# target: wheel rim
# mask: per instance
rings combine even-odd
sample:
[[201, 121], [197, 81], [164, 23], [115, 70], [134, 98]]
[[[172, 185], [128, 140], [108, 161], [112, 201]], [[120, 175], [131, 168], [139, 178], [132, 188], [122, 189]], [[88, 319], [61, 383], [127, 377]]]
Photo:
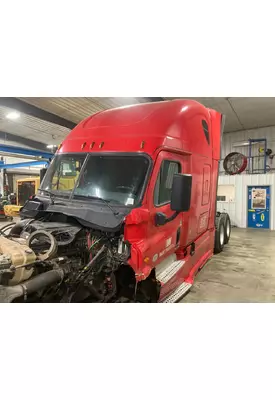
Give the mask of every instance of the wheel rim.
[[227, 223], [226, 230], [227, 237], [229, 237], [230, 233], [230, 224], [228, 219]]
[[221, 246], [225, 243], [224, 242], [225, 231], [223, 223], [220, 227], [220, 244]]

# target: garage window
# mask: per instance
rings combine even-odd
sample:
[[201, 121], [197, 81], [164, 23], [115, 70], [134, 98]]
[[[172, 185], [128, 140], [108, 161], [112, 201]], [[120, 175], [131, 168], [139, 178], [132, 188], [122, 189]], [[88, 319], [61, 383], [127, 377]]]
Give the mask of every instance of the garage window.
[[154, 204], [157, 206], [163, 205], [168, 203], [171, 201], [171, 197], [173, 178], [174, 174], [181, 173], [181, 165], [177, 162], [168, 160], [164, 160], [162, 163], [159, 174], [158, 176], [154, 193]]
[[225, 203], [226, 199], [226, 196], [220, 196], [222, 195], [218, 196], [217, 197], [217, 201], [224, 201]]

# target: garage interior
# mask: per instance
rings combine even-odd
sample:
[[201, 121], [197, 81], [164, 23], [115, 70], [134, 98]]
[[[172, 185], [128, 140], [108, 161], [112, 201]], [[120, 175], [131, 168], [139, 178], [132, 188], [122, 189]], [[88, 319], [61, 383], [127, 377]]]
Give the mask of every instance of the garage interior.
[[[275, 152], [275, 98], [233, 98], [193, 98], [207, 107], [212, 108], [226, 116], [224, 132], [222, 140], [221, 157], [217, 198], [217, 211], [229, 213], [232, 226], [230, 243], [221, 254], [215, 255], [198, 274], [191, 290], [180, 302], [275, 302], [275, 271], [273, 259], [275, 252], [275, 163], [273, 159]], [[38, 189], [41, 169], [47, 167], [54, 156], [55, 151], [69, 133], [81, 120], [102, 110], [142, 103], [171, 100], [176, 98], [49, 98], [0, 98], [0, 190], [3, 205], [23, 206], [25, 201]], [[2, 213], [1, 227], [6, 226], [9, 218], [18, 219], [17, 212]], [[255, 195], [263, 196], [264, 200], [256, 204]]]

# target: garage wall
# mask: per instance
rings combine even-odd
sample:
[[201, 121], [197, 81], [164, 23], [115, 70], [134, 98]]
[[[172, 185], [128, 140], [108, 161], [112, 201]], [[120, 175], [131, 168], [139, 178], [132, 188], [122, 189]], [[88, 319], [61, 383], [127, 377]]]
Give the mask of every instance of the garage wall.
[[[222, 144], [221, 159], [223, 160], [230, 152], [236, 151], [241, 153], [247, 156], [249, 155], [249, 146], [238, 146], [236, 147], [232, 145], [239, 143], [237, 142], [245, 141], [249, 139], [267, 139], [267, 147], [271, 149], [275, 154], [275, 126], [250, 130], [229, 133], [224, 133], [222, 140]], [[258, 149], [262, 144], [257, 144], [252, 146], [252, 155], [257, 157], [258, 153]], [[275, 156], [273, 160], [268, 160], [268, 164], [271, 168], [275, 168]], [[221, 161], [220, 172], [223, 173], [224, 171], [223, 166]]]
[[247, 228], [247, 198], [248, 186], [265, 185], [271, 186], [271, 217], [270, 226], [272, 230], [275, 230], [275, 173], [270, 173], [268, 174], [264, 174], [250, 175], [244, 174], [233, 176], [224, 175], [219, 176], [218, 191], [220, 195], [228, 193], [228, 188], [233, 185], [235, 189], [234, 197], [225, 201], [217, 201], [217, 211], [226, 211], [230, 215], [233, 225], [243, 228]]
[[[23, 163], [35, 161], [36, 160], [25, 158], [16, 157], [8, 156], [3, 156], [3, 160], [5, 164]], [[26, 177], [35, 175], [39, 175], [40, 172], [39, 172], [43, 165], [35, 167], [28, 167], [20, 168], [20, 173], [25, 173]], [[29, 149], [31, 149], [31, 147], [16, 142], [5, 140], [0, 143], [4, 144], [19, 147]], [[18, 169], [10, 169], [12, 168], [8, 169], [8, 173], [12, 173], [16, 174], [18, 171]], [[0, 192], [2, 193], [1, 189], [1, 185], [0, 188]]]
[[[24, 162], [28, 162], [35, 161], [32, 159], [28, 159], [27, 156], [22, 158], [18, 157], [14, 157], [9, 155], [4, 155], [3, 157], [6, 164], [19, 163]], [[1, 139], [1, 143], [0, 144], [5, 145], [7, 145], [21, 148], [26, 149], [37, 149], [33, 147], [13, 140], [5, 139]], [[51, 152], [50, 150], [46, 148], [46, 143], [44, 151]], [[35, 140], [38, 138], [33, 137], [33, 140]], [[27, 173], [28, 175], [28, 170]]]
[[[4, 160], [6, 164], [15, 163], [23, 162], [32, 161], [25, 158], [21, 158], [6, 156], [4, 156]], [[14, 141], [8, 140], [1, 140], [1, 144], [5, 144], [11, 146], [20, 147], [22, 148], [31, 149], [31, 147]]]
[[227, 154], [233, 151], [238, 151], [248, 156], [248, 146], [233, 147], [234, 143], [250, 139], [267, 139], [267, 143], [269, 148], [271, 148], [275, 153], [275, 126], [270, 127], [262, 128], [250, 130], [241, 131], [230, 133], [224, 133], [222, 140], [222, 154], [221, 158], [224, 159]]
[[224, 197], [224, 200], [221, 201], [233, 202], [235, 198], [235, 185], [223, 185], [218, 187], [218, 190], [217, 195], [219, 200], [219, 197]]

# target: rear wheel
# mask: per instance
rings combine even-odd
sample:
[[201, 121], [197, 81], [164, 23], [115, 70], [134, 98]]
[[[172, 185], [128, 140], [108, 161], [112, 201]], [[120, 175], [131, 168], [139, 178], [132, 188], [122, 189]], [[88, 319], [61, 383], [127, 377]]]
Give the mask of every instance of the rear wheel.
[[224, 246], [225, 242], [225, 228], [224, 217], [223, 219], [221, 215], [217, 220], [216, 225], [215, 238], [214, 253], [217, 254], [223, 251]]
[[224, 222], [225, 228], [225, 235], [224, 244], [227, 244], [229, 241], [231, 233], [231, 223], [229, 215], [226, 213], [224, 214], [223, 215]]

